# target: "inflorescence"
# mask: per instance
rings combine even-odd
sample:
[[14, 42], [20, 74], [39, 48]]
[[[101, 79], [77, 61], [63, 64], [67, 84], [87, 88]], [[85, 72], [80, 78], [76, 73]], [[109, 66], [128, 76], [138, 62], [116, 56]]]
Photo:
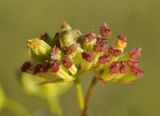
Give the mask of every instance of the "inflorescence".
[[141, 48], [133, 48], [130, 52], [126, 52], [125, 49], [127, 45], [127, 38], [124, 34], [120, 34], [112, 45], [108, 45], [108, 41], [112, 33], [108, 25], [105, 22], [100, 28], [100, 33], [96, 35], [93, 31], [85, 35], [83, 35], [80, 31], [76, 29], [72, 29], [70, 25], [65, 21], [61, 27], [61, 31], [55, 34], [54, 38], [52, 38], [46, 33], [42, 33], [39, 38], [35, 38], [33, 39], [27, 40], [27, 48], [31, 56], [32, 60], [24, 62], [24, 63], [21, 67], [21, 71], [24, 72], [32, 73], [33, 75], [37, 75], [44, 78], [46, 80], [54, 80], [58, 79], [62, 81], [72, 81], [76, 79], [81, 73], [93, 71], [98, 80], [105, 82], [111, 81], [114, 82], [129, 83], [134, 80], [138, 79], [143, 76], [144, 72], [139, 67], [139, 63], [138, 59], [141, 54]]

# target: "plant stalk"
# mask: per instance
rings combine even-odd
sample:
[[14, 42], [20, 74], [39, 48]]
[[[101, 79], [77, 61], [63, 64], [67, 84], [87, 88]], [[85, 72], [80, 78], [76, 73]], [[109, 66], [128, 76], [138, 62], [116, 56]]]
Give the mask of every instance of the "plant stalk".
[[83, 116], [84, 106], [84, 97], [82, 87], [79, 79], [76, 79], [74, 82], [76, 87], [76, 91], [79, 104], [80, 110], [80, 116]]
[[91, 82], [87, 91], [84, 102], [84, 109], [82, 115], [83, 116], [87, 116], [87, 112], [89, 103], [89, 101], [93, 93], [93, 89], [94, 90], [96, 83], [97, 85], [98, 79], [95, 77], [94, 77]]

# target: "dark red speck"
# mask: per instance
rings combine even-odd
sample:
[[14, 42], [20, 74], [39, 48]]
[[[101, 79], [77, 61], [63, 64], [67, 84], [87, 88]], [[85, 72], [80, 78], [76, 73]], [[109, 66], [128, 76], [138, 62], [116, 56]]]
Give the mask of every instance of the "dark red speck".
[[99, 58], [99, 63], [104, 64], [109, 63], [110, 62], [112, 58], [111, 55], [104, 55], [100, 57]]
[[138, 67], [136, 68], [137, 67], [132, 67], [131, 70], [137, 78], [138, 76], [139, 78], [143, 76], [144, 74], [143, 70], [139, 69]]
[[28, 61], [26, 62], [24, 62], [21, 67], [21, 71], [24, 72], [25, 72], [31, 67], [31, 63]]
[[120, 73], [127, 73], [128, 70], [126, 62], [122, 61], [120, 61], [121, 65], [119, 69], [120, 71]]
[[104, 23], [100, 28], [100, 32], [102, 37], [109, 37], [112, 33], [110, 29], [106, 23]]
[[85, 41], [93, 41], [91, 40], [96, 39], [96, 34], [95, 34], [92, 32], [84, 36]]
[[65, 49], [65, 53], [69, 55], [70, 54], [76, 51], [77, 47], [75, 44], [72, 44], [72, 45], [66, 48]]
[[40, 35], [40, 39], [45, 40], [46, 40], [50, 37], [49, 36], [47, 32], [45, 32]]
[[46, 60], [44, 64], [43, 65], [42, 71], [45, 72], [47, 72], [51, 67], [51, 62], [47, 60]]
[[55, 72], [55, 73], [59, 71], [60, 67], [60, 62], [58, 60], [54, 60], [52, 64], [51, 71]]
[[126, 62], [122, 61], [116, 61], [112, 63], [110, 67], [110, 72], [114, 74], [115, 73], [127, 73], [128, 69], [127, 68]]
[[137, 60], [141, 55], [141, 48], [134, 48], [130, 51], [130, 55], [131, 59]]
[[63, 64], [66, 68], [70, 68], [73, 64], [69, 58], [65, 57], [64, 57], [62, 61]]
[[119, 34], [118, 37], [118, 39], [123, 41], [126, 42], [127, 42], [127, 38], [126, 35], [123, 34]]
[[42, 72], [43, 66], [42, 64], [37, 64], [34, 69], [33, 74], [36, 74]]
[[109, 49], [109, 53], [110, 53], [115, 56], [119, 56], [123, 53], [119, 50], [114, 48], [114, 46], [111, 46]]
[[83, 57], [86, 61], [91, 62], [94, 60], [94, 55], [92, 53], [85, 51], [83, 52], [82, 53], [82, 59]]
[[138, 67], [139, 63], [138, 60], [130, 59], [128, 61], [128, 65], [131, 67]]
[[102, 41], [103, 42], [97, 42], [94, 46], [94, 51], [99, 52], [105, 52], [107, 48], [106, 44]]

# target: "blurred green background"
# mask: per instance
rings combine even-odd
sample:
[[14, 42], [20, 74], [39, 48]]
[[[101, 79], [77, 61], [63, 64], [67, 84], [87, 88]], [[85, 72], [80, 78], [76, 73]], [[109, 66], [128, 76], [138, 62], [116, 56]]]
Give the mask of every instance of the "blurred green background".
[[[66, 20], [71, 23], [72, 27], [80, 29], [84, 33], [89, 32], [92, 28], [96, 32], [98, 31], [99, 27], [103, 22], [107, 22], [113, 31], [113, 37], [116, 37], [120, 33], [124, 33], [128, 36], [129, 45], [128, 49], [135, 47], [143, 47], [143, 54], [141, 58], [141, 66], [144, 70], [145, 74], [143, 78], [133, 83], [136, 85], [133, 87], [129, 87], [125, 85], [110, 83], [106, 85], [98, 84], [90, 103], [89, 116], [160, 116], [160, 77], [158, 73], [160, 70], [160, 44], [160, 40], [159, 36], [160, 28], [160, 0], [0, 0], [0, 75], [0, 82], [3, 86], [6, 92], [7, 96], [18, 101], [27, 108], [33, 115], [42, 116], [50, 116], [49, 108], [46, 102], [36, 97], [26, 96], [17, 79], [16, 73], [17, 69], [26, 58], [27, 54], [25, 43], [28, 38], [38, 37], [40, 33], [46, 31], [53, 36], [55, 32], [59, 30], [59, 27], [62, 21]], [[75, 92], [73, 86], [65, 95], [61, 97], [61, 102], [65, 116], [78, 116], [79, 112]], [[13, 116], [15, 115], [5, 109], [0, 112], [0, 116]], [[85, 90], [90, 79], [90, 77], [82, 78], [82, 82]]]

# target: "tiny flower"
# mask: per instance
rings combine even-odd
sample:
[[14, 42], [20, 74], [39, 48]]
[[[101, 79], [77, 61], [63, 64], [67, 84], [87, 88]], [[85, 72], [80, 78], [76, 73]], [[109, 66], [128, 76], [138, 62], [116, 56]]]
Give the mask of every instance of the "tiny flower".
[[50, 50], [51, 52], [51, 47], [44, 41], [37, 38], [33, 39], [31, 39], [27, 41], [27, 47], [32, 57], [36, 57], [40, 59], [44, 59], [44, 58], [48, 57]]
[[121, 50], [116, 49], [114, 46], [111, 46], [109, 49], [109, 53], [117, 57], [118, 55], [119, 57], [122, 53]]
[[138, 67], [139, 63], [138, 61], [133, 59], [129, 59], [128, 61], [128, 65], [132, 67]]
[[81, 54], [83, 59], [81, 63], [81, 69], [84, 70], [88, 70], [93, 66], [94, 62], [92, 61], [94, 61], [94, 57], [93, 53], [87, 51], [83, 51], [82, 54]]
[[84, 36], [84, 40], [87, 42], [89, 42], [97, 38], [96, 36], [97, 35], [92, 32], [90, 32], [90, 33]]
[[53, 60], [58, 59], [56, 60], [60, 60], [62, 56], [62, 52], [61, 51], [58, 47], [54, 46], [50, 54], [51, 59]]
[[70, 74], [69, 76], [69, 73], [61, 66], [60, 61], [56, 60], [54, 60], [51, 66], [51, 72], [56, 76], [60, 77], [62, 79], [69, 81], [69, 80], [73, 80], [73, 78]]
[[143, 76], [144, 74], [144, 72], [140, 69], [136, 67], [132, 67], [131, 70], [135, 76], [139, 78]]
[[110, 71], [112, 74], [117, 73], [126, 73], [127, 71], [127, 66], [126, 62], [122, 61], [116, 61], [112, 63], [110, 67]]
[[70, 59], [69, 59], [65, 57], [64, 57], [62, 61], [63, 65], [67, 68], [70, 68], [73, 64]]
[[69, 58], [65, 57], [64, 57], [62, 61], [63, 65], [68, 69], [71, 74], [75, 75], [77, 72], [77, 68], [76, 67]]
[[138, 59], [141, 55], [141, 48], [134, 48], [130, 51], [129, 56], [128, 65], [132, 67], [138, 67], [139, 64]]
[[96, 43], [96, 35], [92, 32], [90, 32], [90, 33], [84, 36], [84, 42], [82, 43], [84, 43], [83, 47], [87, 50], [89, 51], [94, 49], [93, 48]]
[[101, 64], [105, 64], [109, 63], [112, 59], [111, 55], [104, 55], [100, 57], [99, 58], [99, 63]]
[[130, 51], [130, 55], [131, 59], [133, 59], [137, 60], [141, 55], [141, 48], [134, 48]]
[[103, 41], [101, 42], [97, 42], [94, 46], [94, 51], [99, 52], [105, 52], [107, 48], [107, 46]]
[[100, 33], [102, 37], [106, 38], [110, 37], [112, 33], [110, 29], [106, 23], [104, 23], [100, 28]]
[[118, 34], [118, 40], [117, 38], [116, 44], [117, 48], [121, 49], [122, 51], [125, 47], [126, 49], [127, 43], [127, 38], [124, 34], [120, 34], [119, 36]]
[[60, 62], [58, 60], [54, 60], [52, 64], [51, 71], [53, 71], [55, 73], [59, 71], [60, 69]]
[[94, 59], [94, 55], [92, 53], [85, 51], [83, 52], [82, 53], [82, 58], [86, 60], [88, 62], [92, 62]]
[[67, 47], [64, 49], [65, 53], [69, 55], [70, 54], [76, 51], [77, 47], [76, 44], [72, 44], [71, 46]]

